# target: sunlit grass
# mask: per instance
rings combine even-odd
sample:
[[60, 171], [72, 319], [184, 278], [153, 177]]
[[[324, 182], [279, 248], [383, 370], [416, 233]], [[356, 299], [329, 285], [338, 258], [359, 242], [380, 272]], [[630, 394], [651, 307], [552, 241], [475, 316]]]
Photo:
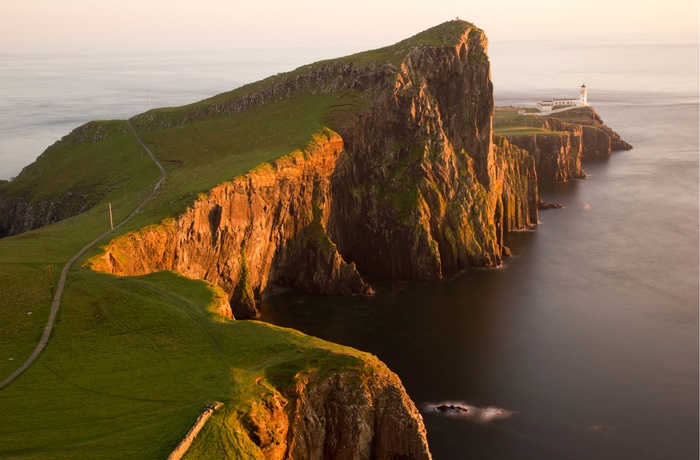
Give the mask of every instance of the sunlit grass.
[[[226, 405], [213, 421], [234, 434], [240, 427], [232, 416], [274, 385], [282, 387], [291, 384], [296, 373], [313, 371], [322, 374], [334, 370], [364, 367], [364, 359], [373, 360], [362, 353], [305, 336], [300, 333], [255, 322], [214, 321], [205, 308], [213, 296], [206, 283], [189, 280], [168, 272], [133, 278], [120, 278], [83, 269], [72, 274], [64, 297], [62, 310], [50, 344], [31, 368], [0, 393], [0, 458], [164, 458], [179, 442], [206, 406], [214, 401], [221, 401]], [[194, 451], [231, 450], [232, 446], [218, 436], [207, 437], [207, 443]], [[239, 443], [250, 442], [236, 434]]]
[[270, 162], [306, 146], [314, 134], [326, 126], [337, 129], [356, 116], [357, 112], [369, 103], [356, 92], [345, 91], [337, 94], [316, 96], [310, 95], [293, 97], [251, 108], [242, 113], [211, 117], [181, 126], [154, 131], [141, 131], [140, 135], [168, 170], [169, 178], [154, 201], [147, 206], [135, 225], [146, 225], [183, 211], [196, 199], [197, 195], [250, 170], [263, 163]]
[[529, 135], [558, 135], [562, 133], [558, 131], [552, 131], [541, 128], [538, 128], [526, 126], [511, 126], [507, 127], [494, 127], [494, 135], [508, 136]]

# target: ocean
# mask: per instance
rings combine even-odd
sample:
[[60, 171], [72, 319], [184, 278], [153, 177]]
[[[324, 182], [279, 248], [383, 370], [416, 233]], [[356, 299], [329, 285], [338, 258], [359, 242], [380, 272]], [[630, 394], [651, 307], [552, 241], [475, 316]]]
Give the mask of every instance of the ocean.
[[[587, 180], [541, 187], [541, 198], [566, 205], [563, 209], [541, 211], [537, 229], [508, 234], [507, 244], [514, 254], [499, 269], [450, 272], [442, 280], [370, 279], [377, 292], [374, 297], [320, 297], [295, 293], [266, 300], [262, 319], [373, 353], [394, 369], [423, 414], [434, 459], [697, 459], [698, 451], [699, 176], [698, 45], [673, 43], [519, 42], [493, 42], [490, 48], [496, 105], [531, 105], [545, 97], [576, 97], [581, 84], [587, 84], [590, 105], [635, 149], [613, 154], [609, 160], [584, 162]], [[90, 119], [125, 118], [149, 109], [148, 90], [154, 107], [185, 104], [309, 62], [353, 51], [322, 49], [213, 49], [179, 51], [0, 53], [0, 179], [10, 179], [53, 142]], [[470, 408], [466, 415], [446, 415], [430, 409], [436, 404], [455, 404]]]

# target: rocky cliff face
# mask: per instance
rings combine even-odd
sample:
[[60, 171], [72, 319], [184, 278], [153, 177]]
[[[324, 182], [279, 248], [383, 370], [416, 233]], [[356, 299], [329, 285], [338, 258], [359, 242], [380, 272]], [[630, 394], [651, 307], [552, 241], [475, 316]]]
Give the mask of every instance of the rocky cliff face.
[[[501, 233], [516, 221], [502, 219], [502, 197], [506, 166], [503, 155], [497, 155], [492, 144], [492, 121], [493, 99], [486, 39], [482, 31], [469, 26], [458, 44], [451, 47], [417, 47], [410, 52], [401, 66], [393, 87], [378, 97], [375, 103], [358, 121], [342, 133], [348, 153], [333, 179], [334, 200], [329, 225], [329, 233], [345, 257], [356, 262], [360, 271], [389, 275], [434, 277], [441, 275], [443, 269], [498, 265], [501, 261]], [[520, 201], [521, 206], [529, 209], [524, 214], [530, 216], [536, 207], [526, 194]], [[525, 172], [525, 177], [535, 177], [533, 172]]]
[[572, 179], [581, 179], [586, 177], [581, 165], [582, 153], [582, 130], [580, 127], [573, 132], [556, 133], [541, 135], [506, 136], [509, 142], [529, 152], [535, 158], [538, 179], [543, 183], [558, 182], [566, 182]]
[[586, 177], [581, 165], [582, 158], [605, 158], [610, 156], [611, 152], [619, 150], [629, 150], [633, 147], [621, 139], [619, 135], [605, 124], [592, 107], [585, 107], [544, 117], [523, 117], [517, 121], [519, 125], [542, 129], [548, 131], [544, 134], [506, 135], [509, 142], [531, 153], [536, 163], [538, 180], [542, 182], [565, 182], [572, 179], [582, 179]]
[[56, 193], [47, 193], [37, 189], [35, 181], [31, 181], [33, 176], [45, 174], [45, 181], [51, 181], [51, 176], [60, 173], [52, 171], [52, 165], [43, 161], [49, 155], [60, 154], [62, 150], [79, 144], [96, 142], [113, 134], [114, 130], [93, 122], [91, 122], [77, 128], [50, 147], [32, 164], [24, 168], [15, 180], [8, 182], [4, 181], [0, 182], [0, 238], [17, 234], [45, 226], [89, 210], [103, 197], [88, 185], [75, 185]]
[[[504, 231], [526, 228], [536, 224], [538, 216], [536, 203], [538, 202], [538, 182], [535, 159], [528, 151], [511, 144], [504, 138], [500, 136], [494, 136], [494, 146], [497, 157], [502, 166], [503, 174], [503, 186], [500, 203], [501, 208], [496, 211], [496, 227], [501, 230], [497, 237], [501, 243]], [[508, 251], [505, 247], [501, 251]]]
[[327, 294], [364, 294], [371, 291], [352, 263], [345, 262], [326, 232], [332, 198], [330, 179], [343, 148], [342, 138], [329, 130], [317, 135], [304, 152], [299, 151], [273, 162], [259, 167], [247, 174], [215, 188], [200, 198], [181, 216], [121, 237], [111, 242], [102, 256], [91, 261], [93, 268], [121, 275], [136, 275], [165, 270], [175, 270], [190, 278], [204, 279], [222, 287], [231, 297], [231, 315], [240, 318], [256, 318], [255, 300], [279, 289], [293, 287], [310, 293]]
[[[482, 31], [464, 22], [464, 33], [453, 46], [418, 45], [411, 49], [393, 77], [387, 80], [385, 66], [372, 66], [383, 78], [325, 65], [326, 72], [364, 76], [350, 81], [332, 74], [318, 78], [319, 82], [356, 82], [375, 101], [353, 122], [344, 126], [339, 136], [328, 131], [318, 136], [305, 152], [298, 152], [217, 187], [196, 201], [193, 207], [176, 219], [119, 238], [108, 245], [103, 256], [92, 261], [94, 268], [122, 275], [134, 275], [170, 269], [220, 285], [231, 297], [231, 314], [238, 318], [256, 317], [255, 300], [286, 286], [322, 294], [359, 294], [371, 292], [359, 273], [439, 277], [445, 268], [499, 265], [503, 250], [503, 232], [536, 223], [537, 199], [535, 164], [528, 153], [502, 141], [496, 149], [492, 141], [493, 98], [486, 38]], [[300, 76], [295, 74], [276, 88], [299, 87]]]
[[[581, 123], [583, 130], [583, 153], [584, 157], [592, 156], [598, 156], [607, 157], [613, 152], [623, 150], [630, 150], [634, 147], [620, 138], [618, 133], [606, 125], [592, 107], [580, 108], [581, 114], [579, 119], [570, 121], [573, 123], [577, 121]], [[568, 120], [564, 117], [562, 117], [563, 122]], [[608, 137], [608, 142], [603, 138]]]
[[35, 199], [31, 193], [4, 193], [0, 189], [0, 238], [21, 233], [48, 225], [89, 210], [100, 200], [88, 191], [74, 189], [57, 196], [45, 199]]
[[260, 457], [269, 460], [294, 459], [336, 459], [340, 460], [379, 459], [431, 459], [421, 415], [406, 393], [397, 376], [382, 366], [373, 369], [342, 371], [323, 378], [312, 375], [299, 376], [294, 385], [280, 391], [274, 390], [255, 404], [252, 410], [243, 415], [242, 425], [247, 428], [247, 436], [260, 450]]

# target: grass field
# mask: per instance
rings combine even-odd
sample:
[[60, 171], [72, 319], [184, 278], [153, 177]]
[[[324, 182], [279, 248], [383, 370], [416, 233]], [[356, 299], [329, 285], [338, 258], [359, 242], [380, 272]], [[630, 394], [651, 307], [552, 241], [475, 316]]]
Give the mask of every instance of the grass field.
[[[498, 107], [494, 109], [493, 127], [495, 135], [506, 136], [521, 136], [544, 135], [559, 135], [563, 133], [543, 128], [544, 123], [541, 118], [528, 115], [519, 115], [518, 112], [523, 108], [507, 107]], [[524, 109], [529, 112], [536, 111], [536, 109]]]
[[[205, 309], [212, 299], [212, 290], [205, 283], [184, 279], [170, 272], [132, 278], [117, 278], [110, 275], [81, 270], [72, 275], [52, 341], [34, 365], [14, 383], [0, 392], [0, 458], [144, 458], [165, 458], [179, 442], [206, 406], [214, 401], [225, 402], [220, 416], [230, 419], [231, 413], [246, 407], [272, 380], [276, 383], [299, 372], [361, 366], [361, 353], [257, 322], [235, 322], [214, 318]], [[222, 428], [231, 432], [219, 433], [244, 445], [250, 442], [236, 433], [236, 419]], [[220, 445], [214, 436], [206, 449], [231, 450], [230, 439]], [[255, 383], [258, 378], [267, 379], [262, 386]], [[270, 376], [270, 369], [278, 369], [279, 374]], [[248, 444], [247, 448], [253, 455], [256, 449]]]
[[[82, 180], [94, 173], [97, 162], [105, 166], [100, 176], [107, 181], [111, 173], [116, 170], [121, 177], [118, 187], [113, 187], [92, 210], [79, 216], [61, 221], [53, 225], [0, 240], [0, 310], [0, 374], [3, 378], [19, 366], [31, 353], [38, 342], [50, 310], [51, 298], [48, 269], [50, 265], [54, 283], [56, 283], [65, 264], [81, 247], [109, 229], [108, 203], [112, 201], [115, 223], [124, 219], [150, 191], [159, 174], [157, 169], [131, 135], [119, 134], [89, 145], [81, 145], [62, 151], [60, 157], [70, 159], [70, 170], [61, 169], [58, 159], [50, 155], [45, 158], [47, 164], [54, 163], [53, 169], [63, 172], [55, 176], [72, 176], [72, 179], [56, 178], [64, 187], [67, 180]], [[30, 183], [33, 177], [21, 179]]]

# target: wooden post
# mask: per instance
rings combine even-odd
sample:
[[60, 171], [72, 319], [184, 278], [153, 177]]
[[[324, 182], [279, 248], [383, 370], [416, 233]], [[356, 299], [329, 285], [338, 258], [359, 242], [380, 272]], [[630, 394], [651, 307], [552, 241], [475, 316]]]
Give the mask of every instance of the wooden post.
[[51, 270], [51, 266], [49, 265], [47, 265], [48, 272], [50, 285], [51, 299], [54, 300], [53, 284], [52, 279]]
[[110, 201], [109, 205], [110, 223], [110, 227], [112, 231], [114, 229], [113, 225], [113, 221], [112, 208], [111, 202]]

